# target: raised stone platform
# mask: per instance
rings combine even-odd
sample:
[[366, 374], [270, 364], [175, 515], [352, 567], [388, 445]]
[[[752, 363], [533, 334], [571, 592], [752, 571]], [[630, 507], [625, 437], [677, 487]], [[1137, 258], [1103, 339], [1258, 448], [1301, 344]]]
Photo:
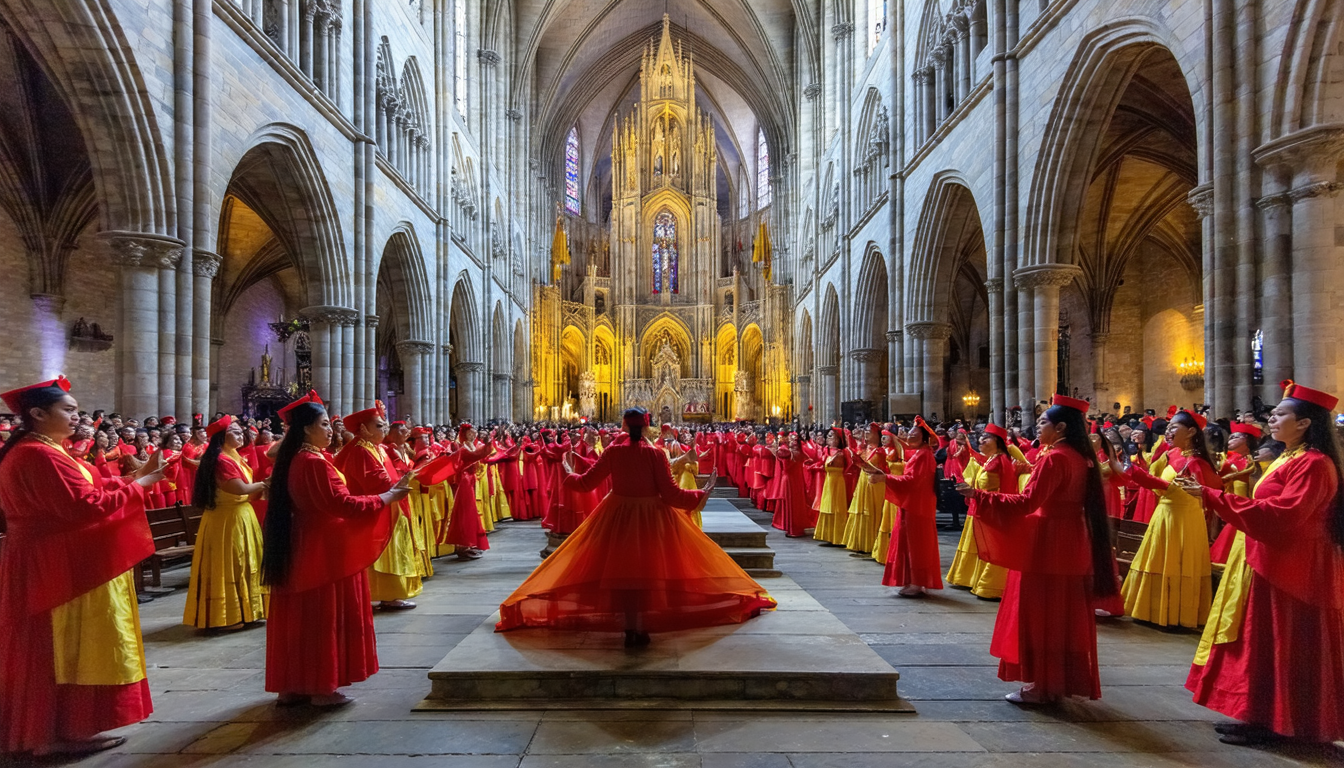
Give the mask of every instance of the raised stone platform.
[[897, 695], [898, 673], [854, 633], [791, 580], [782, 576], [768, 585], [780, 608], [742, 624], [653, 635], [653, 644], [644, 649], [625, 649], [619, 633], [587, 633], [529, 629], [495, 634], [496, 614], [485, 621], [430, 671], [431, 692], [416, 710], [673, 709], [736, 709], [913, 712], [913, 707]]

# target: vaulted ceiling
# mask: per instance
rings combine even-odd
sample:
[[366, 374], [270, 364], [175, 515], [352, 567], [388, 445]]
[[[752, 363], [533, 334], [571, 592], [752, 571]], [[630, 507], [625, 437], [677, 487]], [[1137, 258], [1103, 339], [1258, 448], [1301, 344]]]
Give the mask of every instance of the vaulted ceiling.
[[726, 178], [736, 180], [741, 156], [753, 154], [757, 125], [764, 129], [774, 155], [792, 151], [798, 63], [794, 31], [804, 32], [803, 39], [815, 39], [812, 3], [802, 0], [517, 0], [513, 10], [517, 33], [513, 103], [529, 103], [535, 120], [535, 151], [550, 170], [559, 169], [565, 138], [572, 126], [579, 129], [585, 188], [595, 179], [606, 184], [613, 121], [638, 99], [640, 57], [644, 47], [660, 33], [664, 13], [670, 17], [673, 38], [695, 59], [699, 106], [715, 119]]

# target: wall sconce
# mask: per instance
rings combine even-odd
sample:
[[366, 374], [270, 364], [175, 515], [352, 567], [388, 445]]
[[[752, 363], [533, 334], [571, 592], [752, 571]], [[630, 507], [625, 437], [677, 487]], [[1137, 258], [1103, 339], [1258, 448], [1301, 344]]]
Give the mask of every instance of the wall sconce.
[[1205, 383], [1204, 363], [1191, 357], [1187, 358], [1178, 365], [1178, 372], [1182, 388], [1187, 391], [1193, 391], [1203, 387]]

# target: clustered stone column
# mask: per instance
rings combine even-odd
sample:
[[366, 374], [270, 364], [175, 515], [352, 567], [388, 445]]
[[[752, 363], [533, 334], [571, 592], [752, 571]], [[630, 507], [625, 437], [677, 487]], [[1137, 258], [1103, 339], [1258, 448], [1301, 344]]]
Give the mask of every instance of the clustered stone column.
[[883, 349], [878, 348], [858, 348], [850, 351], [850, 358], [856, 362], [857, 391], [862, 399], [878, 403], [885, 397], [885, 393], [880, 390], [880, 372], [876, 366], [882, 362]]
[[811, 374], [804, 374], [794, 377], [795, 409], [801, 424], [813, 424], [813, 412], [808, 407], [812, 405]]
[[484, 414], [484, 389], [482, 378], [485, 367], [484, 362], [467, 361], [457, 362], [455, 370], [458, 384], [458, 394], [459, 418], [475, 422], [480, 422]]
[[[182, 256], [184, 244], [172, 238], [140, 233], [111, 232], [104, 235], [111, 249], [113, 260], [120, 265], [120, 287], [122, 310], [117, 334], [122, 351], [118, 359], [120, 388], [118, 401], [120, 409], [129, 414], [173, 413], [175, 385], [162, 392], [160, 385], [160, 351], [161, 273], [172, 273]], [[170, 291], [167, 300], [174, 300]]]
[[425, 341], [410, 340], [399, 342], [395, 345], [402, 367], [405, 396], [405, 402], [401, 404], [399, 416], [410, 414], [413, 418], [422, 419], [425, 412], [425, 397], [428, 390], [425, 385], [422, 358], [433, 351], [435, 345]]
[[907, 354], [912, 354], [916, 369], [915, 380], [922, 381], [923, 404], [921, 409], [931, 420], [936, 416], [946, 416], [943, 374], [947, 348], [946, 343], [951, 334], [951, 324], [936, 322], [916, 322], [905, 325], [905, 333], [911, 340], [911, 344], [907, 345]]
[[1021, 401], [1024, 405], [1040, 400], [1049, 400], [1054, 392], [1058, 370], [1059, 294], [1060, 288], [1072, 282], [1082, 271], [1079, 267], [1069, 264], [1042, 264], [1019, 268], [1013, 275], [1016, 287], [1029, 296], [1032, 308], [1031, 367], [1033, 378], [1033, 387]]
[[822, 424], [839, 418], [839, 394], [838, 365], [826, 365], [817, 367], [817, 375], [821, 377], [820, 385], [817, 395], [817, 406], [816, 411], [821, 414]]

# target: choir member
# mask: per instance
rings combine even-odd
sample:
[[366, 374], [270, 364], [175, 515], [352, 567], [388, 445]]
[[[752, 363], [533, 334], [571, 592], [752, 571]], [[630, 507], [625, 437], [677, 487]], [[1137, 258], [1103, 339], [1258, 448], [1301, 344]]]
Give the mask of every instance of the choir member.
[[144, 720], [152, 711], [132, 568], [155, 551], [144, 511], [147, 490], [162, 479], [160, 458], [148, 458], [125, 484], [101, 483], [61, 447], [79, 423], [79, 409], [65, 377], [5, 392], [0, 398], [18, 418], [18, 426], [0, 450], [0, 523], [7, 532], [0, 563], [0, 753], [85, 754], [121, 745], [125, 738], [100, 735], [104, 731]]
[[[885, 498], [885, 488], [880, 476], [875, 480], [866, 473], [859, 477], [849, 508], [843, 543], [848, 550], [865, 556], [871, 553], [881, 523]], [[887, 453], [881, 446], [881, 425], [873, 421], [865, 432], [865, 445], [857, 449], [861, 459], [876, 466], [885, 473], [887, 469]]]
[[[947, 582], [952, 585], [968, 589], [976, 596], [985, 599], [1001, 599], [1006, 584], [1007, 570], [1001, 566], [988, 563], [979, 558], [974, 532], [974, 524], [977, 504], [971, 500], [955, 556], [947, 574]], [[1006, 430], [994, 424], [987, 424], [980, 440], [978, 453], [972, 453], [963, 478], [957, 478], [978, 491], [1013, 493], [1018, 490], [1017, 470], [1008, 451]]]
[[1180, 489], [1196, 497], [1238, 532], [1215, 604], [1186, 683], [1197, 703], [1241, 721], [1214, 726], [1225, 743], [1252, 744], [1268, 740], [1276, 734], [1318, 743], [1344, 739], [1344, 562], [1344, 497], [1341, 493], [1341, 454], [1332, 413], [1338, 401], [1335, 396], [1286, 381], [1283, 400], [1275, 407], [1268, 423], [1272, 437], [1287, 447], [1259, 480], [1250, 499], [1210, 487], [1189, 476], [1175, 480]]
[[824, 477], [818, 504], [818, 514], [813, 537], [825, 546], [843, 546], [844, 533], [847, 523], [849, 501], [844, 475], [848, 462], [845, 435], [841, 429], [833, 427], [826, 433], [826, 447], [822, 453], [820, 462], [824, 471]]
[[899, 507], [892, 534], [882, 582], [885, 586], [901, 586], [897, 594], [903, 597], [917, 597], [925, 595], [927, 589], [943, 589], [936, 526], [936, 464], [930, 444], [936, 444], [936, 434], [921, 417], [915, 416], [915, 425], [905, 441], [906, 459], [901, 476], [891, 475], [869, 462], [861, 462], [863, 471], [886, 483], [886, 497]]
[[342, 475], [322, 451], [333, 440], [330, 421], [315, 392], [311, 393], [280, 411], [289, 428], [278, 450], [271, 480], [269, 509], [264, 530], [263, 581], [271, 590], [270, 620], [267, 625], [265, 690], [277, 693], [280, 706], [307, 703], [317, 707], [341, 706], [352, 701], [337, 689], [366, 679], [379, 670], [367, 570], [387, 547], [398, 515], [392, 505], [409, 494], [410, 473], [381, 495], [352, 495]]
[[193, 555], [183, 623], [201, 629], [237, 630], [265, 620], [269, 600], [261, 583], [262, 532], [250, 500], [266, 490], [266, 482], [255, 482], [252, 471], [238, 452], [243, 442], [243, 426], [230, 416], [226, 416], [209, 425], [206, 431], [210, 441], [199, 460], [191, 503], [202, 512]]

